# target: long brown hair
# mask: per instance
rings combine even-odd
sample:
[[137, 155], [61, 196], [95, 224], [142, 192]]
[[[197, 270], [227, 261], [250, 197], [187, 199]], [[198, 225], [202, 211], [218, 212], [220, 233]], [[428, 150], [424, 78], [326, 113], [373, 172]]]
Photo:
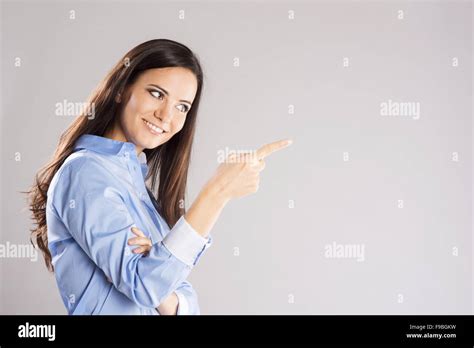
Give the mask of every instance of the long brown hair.
[[182, 129], [164, 144], [153, 149], [144, 149], [149, 169], [146, 181], [151, 180], [151, 191], [158, 202], [159, 212], [171, 228], [185, 212], [185, 193], [197, 115], [203, 83], [203, 73], [197, 56], [187, 47], [175, 41], [164, 39], [155, 39], [143, 43], [130, 50], [110, 71], [89, 98], [88, 105], [94, 105], [94, 117], [87, 117], [86, 111], [76, 118], [60, 137], [58, 145], [53, 156], [46, 165], [39, 170], [29, 191], [24, 192], [28, 194], [29, 206], [35, 226], [31, 231], [30, 239], [33, 245], [37, 245], [42, 252], [49, 271], [54, 272], [51, 255], [48, 246], [46, 215], [47, 192], [52, 179], [67, 157], [72, 153], [76, 141], [82, 134], [89, 134], [103, 136], [119, 115], [119, 104], [115, 102], [115, 97], [136, 80], [140, 74], [146, 70], [155, 68], [178, 67], [186, 68], [193, 72], [197, 79], [198, 85], [196, 95], [191, 108], [187, 114], [185, 123]]

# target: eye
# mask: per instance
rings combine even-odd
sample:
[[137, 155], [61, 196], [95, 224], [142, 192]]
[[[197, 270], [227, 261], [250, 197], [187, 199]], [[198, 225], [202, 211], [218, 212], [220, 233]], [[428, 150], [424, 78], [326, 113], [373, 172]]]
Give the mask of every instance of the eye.
[[[162, 99], [164, 95], [159, 91], [157, 90], [148, 90], [148, 91], [154, 98], [158, 99]], [[182, 113], [186, 113], [188, 112], [190, 108], [186, 105], [185, 104], [181, 104], [179, 105], [184, 107], [180, 110]]]
[[187, 113], [189, 111], [189, 107], [187, 105], [183, 104], [179, 105], [184, 107], [183, 108], [182, 110], [179, 110], [184, 113]]
[[[149, 90], [150, 95], [151, 95], [155, 98], [159, 99], [163, 97], [163, 94], [157, 90]], [[158, 96], [154, 95], [157, 94], [156, 93], [160, 95]]]

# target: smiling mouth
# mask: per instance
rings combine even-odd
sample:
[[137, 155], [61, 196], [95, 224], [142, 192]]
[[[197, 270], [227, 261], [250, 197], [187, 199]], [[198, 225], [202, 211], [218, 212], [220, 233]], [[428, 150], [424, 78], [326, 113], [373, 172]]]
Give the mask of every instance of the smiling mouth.
[[148, 121], [144, 119], [143, 120], [145, 124], [150, 130], [153, 134], [157, 134], [158, 135], [164, 133], [165, 131], [159, 127]]

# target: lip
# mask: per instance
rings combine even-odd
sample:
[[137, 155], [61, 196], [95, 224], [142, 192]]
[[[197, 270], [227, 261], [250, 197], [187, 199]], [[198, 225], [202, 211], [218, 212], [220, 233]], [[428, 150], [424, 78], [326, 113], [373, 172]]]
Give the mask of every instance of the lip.
[[[159, 127], [153, 123], [147, 120], [143, 119], [142, 119], [146, 127], [152, 134], [156, 135], [160, 135], [164, 133], [166, 133], [167, 132], [160, 127]], [[158, 132], [154, 130], [150, 127], [148, 126], [147, 122], [153, 125], [158, 128], [162, 129], [162, 132]]]

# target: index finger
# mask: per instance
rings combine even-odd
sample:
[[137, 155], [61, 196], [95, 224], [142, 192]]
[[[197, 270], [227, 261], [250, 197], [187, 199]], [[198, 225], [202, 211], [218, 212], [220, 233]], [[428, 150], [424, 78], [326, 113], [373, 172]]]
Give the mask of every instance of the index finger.
[[272, 153], [282, 149], [290, 145], [293, 142], [289, 139], [285, 139], [278, 141], [274, 142], [264, 145], [257, 150], [256, 153], [258, 160], [262, 159], [266, 157]]
[[132, 227], [131, 230], [135, 235], [142, 237], [146, 237], [144, 233], [136, 227]]

